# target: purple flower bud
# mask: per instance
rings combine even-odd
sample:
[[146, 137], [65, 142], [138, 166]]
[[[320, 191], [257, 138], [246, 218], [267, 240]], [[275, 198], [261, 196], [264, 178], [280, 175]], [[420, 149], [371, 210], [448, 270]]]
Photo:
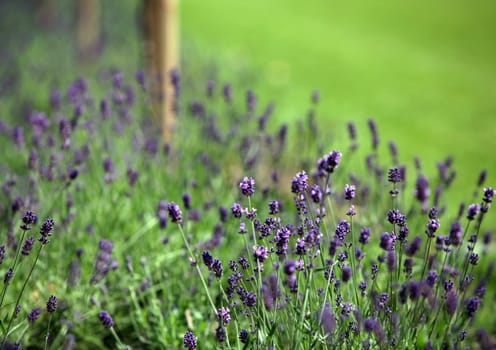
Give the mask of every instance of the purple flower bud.
[[249, 339], [249, 334], [247, 330], [246, 329], [242, 329], [239, 334], [239, 338], [242, 344], [247, 344]]
[[99, 319], [102, 324], [105, 328], [111, 328], [115, 326], [115, 324], [110, 314], [106, 311], [101, 311], [99, 314]]
[[237, 218], [241, 218], [243, 213], [243, 210], [240, 204], [238, 203], [234, 203], [232, 207], [231, 206], [231, 211], [234, 217]]
[[293, 193], [298, 194], [304, 193], [308, 187], [308, 176], [305, 171], [301, 171], [296, 174], [292, 181], [291, 189]]
[[445, 302], [447, 314], [451, 316], [455, 314], [458, 302], [458, 298], [456, 292], [452, 289], [446, 293]]
[[491, 187], [487, 188], [484, 188], [483, 193], [484, 191], [483, 201], [486, 203], [492, 203], [492, 200], [494, 195], [496, 191]]
[[422, 240], [421, 237], [417, 236], [416, 235], [406, 250], [406, 254], [411, 257], [415, 255], [420, 248], [422, 244]]
[[369, 119], [368, 121], [368, 125], [372, 135], [372, 147], [374, 151], [377, 150], [378, 144], [379, 144], [379, 140], [376, 123], [375, 122], [373, 119]]
[[466, 306], [466, 313], [468, 317], [473, 318], [474, 316], [481, 304], [481, 300], [477, 297], [472, 297], [470, 298], [469, 298], [467, 303]]
[[168, 202], [167, 208], [170, 220], [174, 223], [176, 223], [180, 224], [182, 221], [182, 213], [180, 207], [176, 203], [172, 202], [170, 202], [169, 204]]
[[49, 218], [45, 220], [40, 229], [40, 234], [41, 236], [39, 240], [43, 245], [45, 245], [49, 243], [49, 237], [51, 237], [53, 233], [54, 225], [54, 220], [50, 218]]
[[225, 326], [227, 326], [229, 323], [231, 318], [230, 315], [230, 309], [227, 307], [222, 307], [217, 310], [217, 315], [219, 322]]
[[467, 219], [470, 220], [474, 220], [477, 215], [479, 214], [480, 210], [481, 209], [479, 204], [470, 204], [467, 213]]
[[21, 254], [25, 256], [28, 256], [30, 253], [34, 245], [35, 241], [36, 240], [32, 237], [28, 237], [25, 241], [22, 248]]
[[56, 311], [57, 307], [57, 300], [56, 296], [52, 295], [51, 295], [48, 300], [46, 305], [48, 314], [49, 313], [53, 313]]
[[345, 200], [351, 200], [356, 197], [355, 196], [356, 187], [354, 185], [350, 185], [346, 184], [345, 186], [344, 193]]
[[30, 229], [30, 225], [33, 225], [37, 223], [38, 219], [35, 213], [31, 211], [28, 210], [25, 214], [22, 219], [23, 223], [23, 225], [21, 225], [21, 229], [25, 231], [31, 230]]
[[392, 183], [398, 183], [402, 181], [402, 177], [401, 172], [399, 168], [390, 168], [388, 172], [388, 181]]
[[197, 339], [195, 335], [190, 331], [187, 331], [184, 336], [183, 341], [183, 346], [189, 350], [196, 350], [197, 346]]
[[342, 281], [345, 282], [345, 283], [349, 281], [352, 275], [352, 271], [350, 267], [348, 266], [346, 266], [342, 268]]
[[388, 269], [389, 271], [393, 271], [397, 269], [396, 255], [394, 251], [388, 251], [387, 257], [386, 261], [387, 260]]
[[240, 182], [239, 187], [240, 188], [243, 195], [246, 196], [250, 196], [254, 194], [255, 190], [255, 181], [253, 178], [249, 177], [244, 177], [242, 181]]
[[369, 229], [364, 227], [364, 228], [361, 229], [359, 238], [359, 242], [364, 245], [368, 243], [370, 236], [370, 231]]
[[32, 323], [33, 323], [40, 317], [41, 313], [41, 309], [39, 308], [34, 308], [28, 315], [27, 317], [29, 322]]
[[380, 242], [380, 247], [385, 250], [388, 251], [392, 250], [394, 246], [394, 240], [392, 236], [387, 232], [385, 232], [381, 235]]

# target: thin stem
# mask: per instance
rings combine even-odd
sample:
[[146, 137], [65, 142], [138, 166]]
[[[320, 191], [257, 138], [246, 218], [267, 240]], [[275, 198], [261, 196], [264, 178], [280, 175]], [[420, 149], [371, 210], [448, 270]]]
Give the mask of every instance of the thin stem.
[[42, 249], [45, 245], [41, 244], [36, 256], [34, 263], [32, 265], [28, 275], [26, 279], [25, 280], [20, 292], [14, 305], [14, 309], [10, 318], [9, 321], [2, 343], [1, 348], [3, 349], [5, 345], [7, 338], [8, 335], [12, 325], [13, 320], [15, 317], [17, 304], [18, 305], [23, 294], [29, 280], [33, 272], [38, 260]]
[[50, 328], [53, 314], [50, 314], [47, 330], [47, 332], [45, 338], [45, 345], [44, 349], [47, 350], [48, 348], [48, 342], [50, 335]]
[[[203, 286], [207, 295], [207, 297], [213, 310], [214, 314], [216, 314], [217, 310], [213, 301], [211, 297], [206, 283], [199, 267], [198, 261], [195, 265], [197, 271], [201, 280]], [[185, 235], [181, 224], [178, 224], [179, 230], [186, 247], [189, 254], [191, 258], [194, 258], [193, 254], [190, 248]]]

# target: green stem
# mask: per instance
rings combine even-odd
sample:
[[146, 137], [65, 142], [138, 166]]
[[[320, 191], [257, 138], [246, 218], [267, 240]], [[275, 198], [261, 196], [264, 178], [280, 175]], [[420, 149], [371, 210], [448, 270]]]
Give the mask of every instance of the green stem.
[[[203, 286], [207, 295], [207, 297], [213, 310], [214, 314], [216, 314], [217, 310], [209, 292], [208, 287], [202, 274], [199, 266], [198, 261], [195, 265], [197, 271], [201, 280]], [[190, 257], [194, 259], [194, 257], [186, 238], [181, 224], [178, 224], [179, 230], [186, 247], [189, 255], [190, 255]]]
[[26, 279], [25, 280], [20, 292], [14, 305], [14, 309], [9, 320], [9, 322], [0, 348], [4, 348], [7, 338], [8, 335], [12, 325], [13, 320], [15, 317], [17, 304], [18, 306], [28, 282], [33, 272], [39, 258], [42, 249], [45, 245], [41, 244], [36, 256], [34, 263], [32, 265], [28, 275]]

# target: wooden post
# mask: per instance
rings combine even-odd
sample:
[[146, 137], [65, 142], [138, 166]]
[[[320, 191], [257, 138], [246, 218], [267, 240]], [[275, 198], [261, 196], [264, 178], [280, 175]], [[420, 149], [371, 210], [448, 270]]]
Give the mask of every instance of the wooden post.
[[153, 84], [151, 93], [155, 96], [153, 104], [155, 112], [162, 125], [162, 136], [165, 142], [171, 142], [175, 121], [175, 108], [176, 98], [170, 78], [170, 72], [174, 69], [179, 69], [178, 19], [178, 4], [177, 0], [145, 0], [144, 6], [145, 28], [145, 47], [149, 76], [154, 78], [160, 75], [159, 84]]
[[82, 61], [96, 57], [98, 53], [98, 47], [100, 43], [100, 0], [78, 0], [77, 5], [77, 35], [78, 59], [83, 60]]

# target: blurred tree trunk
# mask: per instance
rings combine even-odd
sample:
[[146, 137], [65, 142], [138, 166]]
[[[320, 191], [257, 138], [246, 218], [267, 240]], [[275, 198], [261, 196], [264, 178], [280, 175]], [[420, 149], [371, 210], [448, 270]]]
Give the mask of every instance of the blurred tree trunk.
[[54, 0], [40, 0], [38, 7], [37, 16], [37, 20], [40, 26], [44, 28], [53, 28], [55, 25], [56, 16], [55, 5]]
[[101, 35], [100, 28], [101, 5], [99, 0], [78, 0], [76, 5], [77, 15], [77, 39], [78, 59], [81, 61], [85, 61], [93, 59], [98, 55]]
[[147, 64], [148, 76], [151, 77], [153, 82], [158, 82], [158, 84], [152, 84], [153, 106], [155, 112], [162, 125], [162, 137], [167, 143], [171, 140], [175, 122], [176, 102], [176, 92], [171, 83], [170, 74], [173, 69], [178, 69], [179, 62], [178, 57], [178, 5], [177, 0], [144, 0], [145, 53]]

